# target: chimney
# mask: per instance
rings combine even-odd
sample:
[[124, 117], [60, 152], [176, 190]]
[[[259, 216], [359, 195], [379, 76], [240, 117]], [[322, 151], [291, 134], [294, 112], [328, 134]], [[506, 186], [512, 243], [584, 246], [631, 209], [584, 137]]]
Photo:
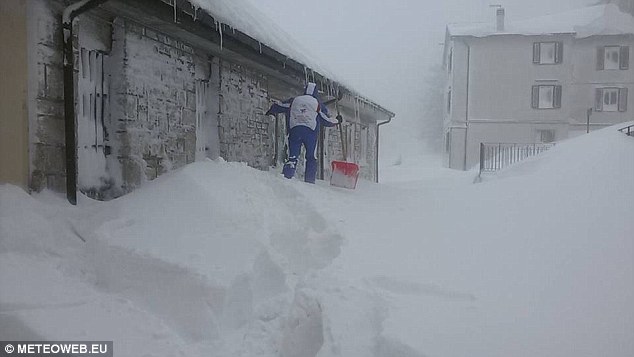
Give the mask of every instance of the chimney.
[[505, 9], [502, 7], [498, 7], [496, 11], [496, 31], [499, 32], [504, 32], [505, 28]]

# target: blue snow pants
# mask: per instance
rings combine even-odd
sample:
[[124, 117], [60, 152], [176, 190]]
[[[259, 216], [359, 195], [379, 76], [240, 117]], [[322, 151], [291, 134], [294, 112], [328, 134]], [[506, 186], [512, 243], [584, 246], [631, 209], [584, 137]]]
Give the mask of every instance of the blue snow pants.
[[318, 129], [314, 130], [305, 126], [299, 125], [290, 129], [288, 137], [289, 156], [283, 168], [283, 175], [290, 180], [295, 174], [296, 168], [302, 145], [304, 145], [306, 153], [305, 154], [306, 163], [305, 168], [305, 182], [311, 183], [315, 183], [317, 170], [317, 161], [316, 154], [318, 134], [319, 130]]

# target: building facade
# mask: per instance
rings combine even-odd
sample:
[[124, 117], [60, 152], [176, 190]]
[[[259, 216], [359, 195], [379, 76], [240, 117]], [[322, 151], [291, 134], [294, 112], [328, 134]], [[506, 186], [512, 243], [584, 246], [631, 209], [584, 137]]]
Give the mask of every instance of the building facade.
[[[216, 19], [214, 15], [185, 0], [82, 0], [6, 0], [1, 3], [0, 24], [4, 49], [0, 57], [3, 70], [2, 97], [0, 182], [9, 182], [37, 192], [46, 188], [61, 192], [80, 191], [99, 200], [118, 197], [167, 172], [197, 160], [220, 157], [226, 160], [246, 162], [251, 167], [267, 170], [284, 162], [285, 120], [263, 115], [272, 102], [297, 95], [307, 81], [316, 82], [326, 100], [340, 91], [345, 94], [340, 103], [351, 153], [349, 159], [359, 162], [364, 178], [377, 180], [376, 148], [377, 124], [395, 115], [355, 91]], [[338, 129], [323, 132], [320, 149], [320, 177], [328, 177], [331, 160], [341, 159]], [[69, 14], [76, 16], [67, 29], [73, 29], [65, 33], [63, 21]], [[64, 49], [67, 44], [73, 55], [65, 56]], [[63, 67], [70, 62], [70, 78]], [[88, 5], [81, 14], [72, 11]]]
[[480, 143], [548, 143], [579, 135], [592, 130], [634, 119], [631, 99], [634, 89], [634, 70], [630, 64], [630, 54], [634, 41], [634, 20], [631, 15], [621, 12], [616, 5], [599, 5], [565, 13], [547, 16], [516, 23], [505, 23], [504, 10], [499, 8], [496, 25], [448, 25], [445, 46], [445, 67], [447, 71], [446, 108], [444, 123], [446, 162], [450, 168], [467, 170], [478, 164]]

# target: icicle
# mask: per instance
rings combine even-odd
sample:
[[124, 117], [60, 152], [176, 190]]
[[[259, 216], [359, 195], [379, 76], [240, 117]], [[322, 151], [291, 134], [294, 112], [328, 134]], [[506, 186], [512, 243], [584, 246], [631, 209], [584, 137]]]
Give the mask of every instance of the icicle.
[[309, 80], [308, 75], [307, 68], [308, 67], [304, 66], [305, 82], [305, 84], [307, 84]]
[[223, 24], [220, 24], [219, 26], [220, 42], [220, 48], [222, 51], [223, 47], [223, 28], [222, 30]]
[[259, 46], [259, 53], [262, 54], [262, 44], [259, 40], [258, 42]]
[[173, 1], [174, 17], [174, 23], [177, 23], [177, 4], [176, 0]]
[[197, 19], [197, 13], [199, 9], [199, 7], [194, 7], [194, 15], [193, 20], [196, 21]]

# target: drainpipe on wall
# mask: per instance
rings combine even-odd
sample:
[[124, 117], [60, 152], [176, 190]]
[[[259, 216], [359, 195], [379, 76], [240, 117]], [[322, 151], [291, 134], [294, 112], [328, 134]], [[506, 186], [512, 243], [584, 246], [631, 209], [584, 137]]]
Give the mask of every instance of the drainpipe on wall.
[[66, 179], [67, 200], [73, 205], [77, 205], [77, 127], [75, 115], [75, 94], [74, 71], [73, 34], [72, 27], [74, 19], [83, 13], [104, 3], [109, 0], [82, 0], [69, 6], [64, 9], [62, 17], [63, 39], [64, 68], [63, 72], [64, 100], [65, 134]]
[[469, 117], [469, 101], [470, 79], [470, 45], [465, 42], [464, 43], [467, 47], [467, 73], [466, 84], [465, 119], [465, 123], [464, 146], [464, 156], [463, 171], [467, 171], [467, 163], [468, 141]]
[[383, 125], [390, 123], [393, 118], [394, 117], [390, 117], [389, 119], [383, 122], [377, 124], [376, 142], [375, 169], [375, 182], [379, 184], [379, 151], [380, 127]]

